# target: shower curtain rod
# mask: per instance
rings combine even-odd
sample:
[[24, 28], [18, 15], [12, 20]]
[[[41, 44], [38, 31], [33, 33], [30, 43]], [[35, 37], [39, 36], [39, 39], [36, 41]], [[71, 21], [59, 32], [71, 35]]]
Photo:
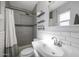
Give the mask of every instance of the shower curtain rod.
[[24, 27], [33, 27], [35, 25], [25, 25], [19, 24], [15, 24], [15, 26]]
[[[9, 7], [5, 7], [7, 8], [20, 11], [25, 12], [29, 13], [26, 11], [15, 8]], [[29, 12], [31, 12], [30, 10]]]

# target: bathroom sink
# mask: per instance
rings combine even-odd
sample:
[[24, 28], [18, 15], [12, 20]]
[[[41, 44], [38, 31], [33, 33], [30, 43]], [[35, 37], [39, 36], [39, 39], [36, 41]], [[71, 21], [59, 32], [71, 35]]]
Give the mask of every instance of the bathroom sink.
[[53, 45], [48, 46], [48, 44], [43, 43], [41, 40], [39, 41], [32, 42], [33, 44], [34, 49], [37, 51], [38, 55], [42, 56], [43, 57], [79, 57], [79, 52], [78, 54], [79, 49], [77, 48], [75, 48], [71, 46], [66, 45], [62, 45], [62, 47], [60, 47]]
[[64, 54], [63, 50], [61, 48], [57, 47], [53, 47], [51, 48], [46, 45], [42, 44], [44, 45], [39, 46], [39, 53], [44, 57], [52, 57], [63, 56]]

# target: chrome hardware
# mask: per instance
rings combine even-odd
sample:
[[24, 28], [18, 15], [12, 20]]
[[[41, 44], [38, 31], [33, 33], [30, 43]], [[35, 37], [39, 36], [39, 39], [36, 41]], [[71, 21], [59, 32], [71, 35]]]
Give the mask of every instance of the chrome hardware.
[[[61, 47], [63, 43], [62, 41], [59, 41], [59, 40], [58, 41], [56, 37], [52, 37], [52, 39], [54, 39], [54, 45], [58, 46], [58, 47]], [[55, 38], [55, 39], [54, 38]]]

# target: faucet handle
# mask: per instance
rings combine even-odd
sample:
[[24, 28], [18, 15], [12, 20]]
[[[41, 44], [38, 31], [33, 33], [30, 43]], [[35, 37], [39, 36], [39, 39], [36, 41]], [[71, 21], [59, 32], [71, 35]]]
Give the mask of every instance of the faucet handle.
[[66, 44], [62, 41], [60, 41], [61, 44]]
[[63, 42], [59, 40], [58, 42], [58, 40], [54, 40], [54, 45], [61, 47], [63, 43]]
[[56, 40], [58, 39], [54, 36], [51, 38]]
[[59, 41], [59, 43], [61, 46], [66, 44], [62, 41]]
[[56, 38], [54, 41], [54, 45], [57, 45], [58, 42]]

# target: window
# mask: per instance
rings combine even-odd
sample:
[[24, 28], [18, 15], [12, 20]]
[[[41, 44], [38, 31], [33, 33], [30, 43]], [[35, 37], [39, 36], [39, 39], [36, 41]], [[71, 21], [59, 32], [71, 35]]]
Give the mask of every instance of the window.
[[59, 15], [59, 25], [62, 26], [68, 26], [69, 25], [70, 17], [70, 11], [67, 11]]

